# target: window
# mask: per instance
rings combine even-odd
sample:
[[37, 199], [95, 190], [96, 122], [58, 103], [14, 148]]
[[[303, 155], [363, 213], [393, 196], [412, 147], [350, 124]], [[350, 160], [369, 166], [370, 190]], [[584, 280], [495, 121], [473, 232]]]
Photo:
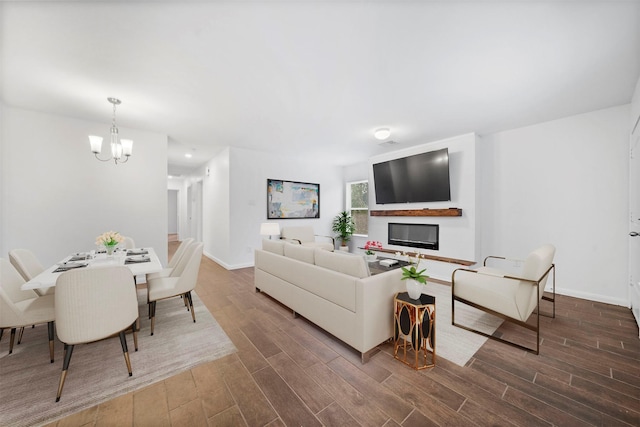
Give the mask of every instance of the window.
[[368, 235], [368, 219], [369, 215], [368, 206], [368, 181], [358, 181], [347, 183], [346, 194], [346, 202], [347, 210], [351, 215], [356, 225], [354, 235]]

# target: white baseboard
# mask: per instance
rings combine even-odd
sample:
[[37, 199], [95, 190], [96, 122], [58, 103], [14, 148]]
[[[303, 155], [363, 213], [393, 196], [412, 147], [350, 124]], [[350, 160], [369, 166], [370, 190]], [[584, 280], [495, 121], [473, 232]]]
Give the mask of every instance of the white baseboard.
[[230, 264], [226, 263], [212, 255], [206, 252], [203, 252], [203, 255], [220, 265], [227, 270], [232, 270], [250, 267], [251, 267], [255, 266], [253, 262], [240, 264]]
[[[556, 294], [558, 294], [573, 297], [592, 301], [628, 307], [630, 306], [628, 299], [622, 298], [615, 298], [604, 295], [597, 294], [586, 292], [582, 292], [578, 290], [572, 289], [562, 288], [556, 287]], [[545, 290], [549, 291], [551, 290], [548, 286]]]

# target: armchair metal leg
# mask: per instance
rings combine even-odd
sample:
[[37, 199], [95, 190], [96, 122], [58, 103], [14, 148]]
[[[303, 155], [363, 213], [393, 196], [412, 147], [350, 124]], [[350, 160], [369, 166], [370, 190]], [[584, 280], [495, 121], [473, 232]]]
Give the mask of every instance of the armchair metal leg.
[[[516, 320], [503, 315], [502, 314], [478, 305], [467, 300], [457, 297], [452, 297], [452, 325], [459, 327], [486, 337], [535, 354], [539, 354], [539, 344], [540, 340], [539, 331], [539, 314], [537, 314], [537, 326], [533, 326], [521, 321]], [[536, 346], [535, 350], [531, 348], [492, 335], [455, 322], [455, 300], [500, 318], [506, 321], [516, 324], [532, 331], [536, 332]]]
[[58, 389], [56, 398], [56, 402], [59, 402], [63, 388], [67, 373], [70, 361], [74, 347], [74, 345], [69, 345], [65, 344], [65, 353], [62, 372], [61, 375]]
[[21, 327], [19, 332], [18, 335], [17, 345], [21, 344], [21, 341], [23, 337], [25, 327]]

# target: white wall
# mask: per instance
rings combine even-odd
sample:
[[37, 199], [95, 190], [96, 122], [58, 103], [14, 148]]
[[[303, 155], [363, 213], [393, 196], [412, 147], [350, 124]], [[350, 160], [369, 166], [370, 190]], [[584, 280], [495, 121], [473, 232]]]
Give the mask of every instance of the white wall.
[[[203, 177], [203, 239], [205, 255], [227, 268], [232, 268], [229, 258], [232, 232], [230, 221], [231, 214], [229, 196], [230, 191], [229, 148], [226, 148], [215, 156], [200, 172], [199, 176]], [[204, 171], [208, 166], [210, 173], [207, 177]], [[195, 183], [196, 177], [192, 177]]]
[[169, 189], [168, 192], [167, 208], [167, 212], [168, 220], [167, 219], [168, 230], [167, 230], [169, 234], [178, 234], [178, 230], [179, 228], [178, 224], [179, 220], [178, 211], [179, 213], [178, 204], [178, 200], [179, 190], [175, 190]]
[[484, 136], [479, 147], [481, 187], [479, 199], [483, 214], [479, 223], [482, 236], [482, 257], [492, 254], [523, 258], [534, 248], [547, 242], [556, 245], [557, 291], [562, 294], [627, 306], [627, 251], [629, 106], [625, 105]]
[[[428, 208], [433, 209], [454, 207], [462, 209], [462, 217], [369, 217], [369, 240], [379, 240], [385, 247], [402, 251], [412, 251], [415, 249], [401, 246], [388, 245], [388, 223], [393, 222], [412, 224], [439, 224], [439, 250], [420, 249], [419, 252], [432, 255], [468, 260], [477, 260], [476, 252], [478, 247], [476, 228], [476, 143], [477, 139], [474, 133], [459, 136], [388, 153], [369, 159], [368, 177], [369, 181], [369, 210], [423, 209]], [[450, 167], [451, 201], [444, 202], [394, 204], [379, 205], [375, 203], [375, 194], [372, 164], [448, 147]], [[461, 266], [440, 262], [424, 261], [420, 264], [427, 267], [429, 276], [443, 280], [450, 280], [452, 271]]]
[[204, 175], [208, 166], [211, 176], [204, 176], [204, 239], [206, 255], [228, 269], [232, 269], [252, 266], [254, 261], [254, 249], [261, 247], [260, 224], [267, 221], [266, 190], [268, 178], [317, 183], [320, 183], [320, 219], [299, 219], [277, 220], [281, 227], [285, 226], [312, 225], [316, 234], [332, 236], [331, 227], [332, 218], [344, 208], [344, 183], [341, 167], [324, 165], [309, 159], [280, 156], [245, 149], [229, 147], [212, 159], [202, 170], [196, 171], [195, 175]]
[[4, 212], [2, 228], [3, 257], [12, 248], [28, 248], [34, 251], [43, 264], [50, 265], [72, 252], [95, 248], [95, 237], [104, 231], [115, 230], [132, 237], [138, 246], [153, 246], [164, 263], [167, 258], [167, 139], [165, 135], [120, 127], [120, 135], [134, 140], [133, 155], [126, 164], [116, 165], [112, 162], [98, 162], [90, 151], [87, 135], [92, 134], [108, 136], [109, 122], [99, 123], [6, 107], [3, 116], [3, 159], [1, 175], [3, 184], [1, 198]]
[[4, 202], [3, 197], [6, 191], [4, 185], [4, 173], [2, 173], [6, 168], [4, 161], [3, 150], [4, 152], [4, 140], [5, 128], [3, 119], [4, 115], [5, 107], [4, 103], [0, 102], [0, 257], [5, 257], [9, 249], [5, 246], [5, 237], [6, 233], [4, 220], [6, 205]]

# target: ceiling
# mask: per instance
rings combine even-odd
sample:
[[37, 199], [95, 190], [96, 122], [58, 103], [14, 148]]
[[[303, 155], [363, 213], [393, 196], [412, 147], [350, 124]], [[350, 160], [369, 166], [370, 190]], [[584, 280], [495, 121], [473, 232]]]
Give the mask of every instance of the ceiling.
[[[485, 134], [628, 103], [640, 74], [640, 1], [399, 1], [208, 1], [81, 2], [0, 2], [2, 79], [0, 96], [6, 105], [109, 123], [112, 111], [106, 97], [119, 97], [118, 125], [167, 134], [169, 142], [169, 173], [183, 174], [202, 164], [226, 145], [281, 154], [295, 154], [333, 164], [351, 164], [383, 152], [470, 132]], [[396, 146], [380, 145], [373, 137], [374, 129], [389, 126]]]

